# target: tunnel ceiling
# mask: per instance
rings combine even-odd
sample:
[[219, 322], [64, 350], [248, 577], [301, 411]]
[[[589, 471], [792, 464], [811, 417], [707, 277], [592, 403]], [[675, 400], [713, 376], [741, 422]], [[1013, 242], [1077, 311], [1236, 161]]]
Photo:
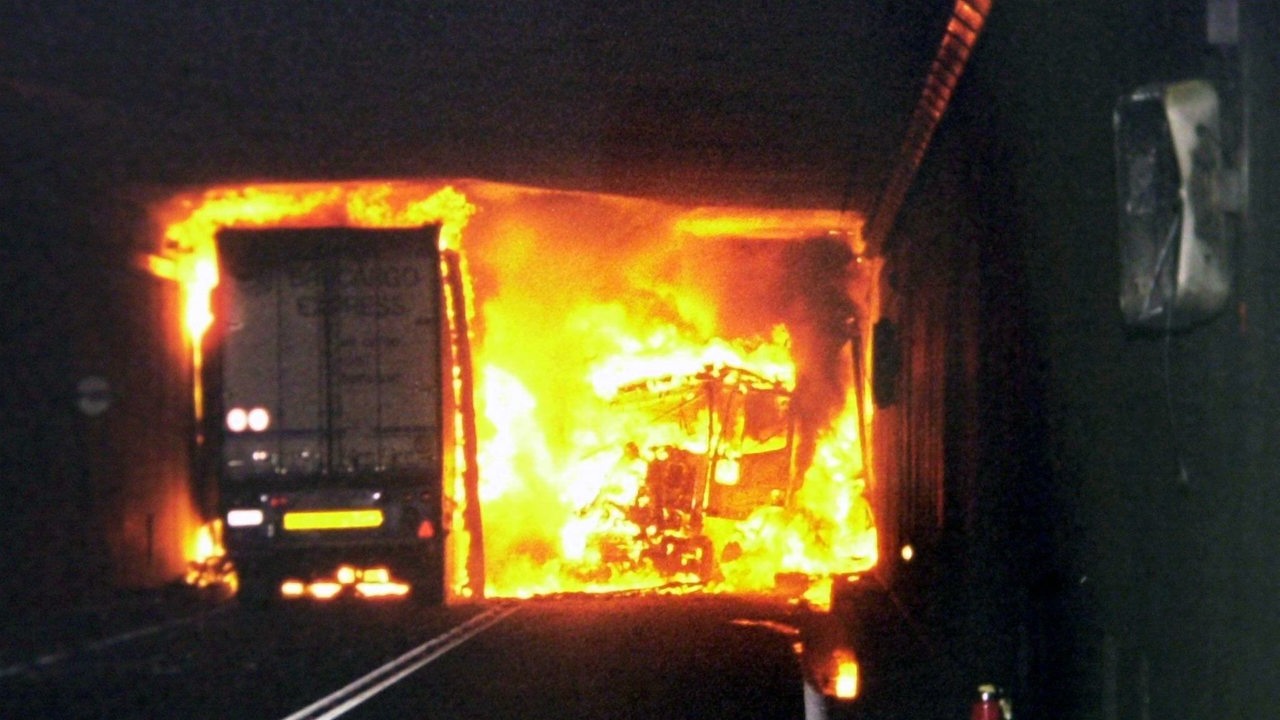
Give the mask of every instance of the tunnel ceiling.
[[801, 3], [624, 3], [390, 2], [311, 6], [280, 2], [134, 3], [127, 13], [89, 1], [7, 4], [3, 25], [13, 30], [0, 47], [0, 92], [7, 176], [18, 181], [49, 168], [111, 186], [193, 184], [264, 179], [455, 176], [698, 201], [867, 210], [888, 176], [953, 3], [942, 0], [871, 0]]

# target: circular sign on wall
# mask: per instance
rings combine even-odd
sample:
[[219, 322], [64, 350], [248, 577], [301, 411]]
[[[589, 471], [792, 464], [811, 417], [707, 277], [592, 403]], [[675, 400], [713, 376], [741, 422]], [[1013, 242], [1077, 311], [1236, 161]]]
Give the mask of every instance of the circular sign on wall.
[[90, 417], [95, 417], [102, 414], [110, 407], [112, 399], [110, 386], [105, 378], [98, 376], [86, 376], [77, 383], [77, 405], [81, 412]]

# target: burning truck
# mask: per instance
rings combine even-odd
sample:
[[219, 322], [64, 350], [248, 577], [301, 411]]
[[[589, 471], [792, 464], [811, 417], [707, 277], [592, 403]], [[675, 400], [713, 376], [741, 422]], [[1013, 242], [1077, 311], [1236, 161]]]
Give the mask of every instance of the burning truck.
[[578, 512], [588, 531], [582, 542], [595, 546], [582, 570], [589, 577], [607, 577], [613, 573], [633, 571], [647, 564], [665, 578], [714, 582], [722, 560], [733, 562], [742, 552], [739, 538], [726, 539], [725, 522], [743, 521], [762, 508], [787, 508], [797, 488], [793, 471], [795, 421], [789, 412], [791, 391], [782, 380], [767, 378], [744, 368], [709, 364], [696, 373], [637, 380], [618, 388], [611, 403], [622, 412], [647, 414], [651, 419], [639, 438], [625, 444], [617, 471], [593, 501]]
[[451, 334], [447, 319], [436, 226], [388, 230], [337, 228], [225, 230], [217, 237], [222, 279], [214, 296], [217, 320], [207, 337], [208, 438], [215, 464], [227, 549], [237, 571], [242, 600], [262, 605], [283, 595], [325, 597], [348, 592], [370, 597], [410, 593], [435, 603], [444, 600], [443, 495], [451, 404], [448, 362]]
[[[779, 541], [798, 529], [803, 542], [828, 542], [842, 530], [808, 512], [799, 499], [806, 474], [793, 399], [794, 380], [766, 376], [744, 367], [714, 362], [688, 374], [659, 376], [628, 382], [612, 391], [608, 402], [615, 412], [649, 418], [637, 425], [637, 437], [624, 445], [618, 463], [596, 497], [579, 511], [567, 534], [577, 536], [578, 574], [589, 580], [604, 582], [614, 575], [651, 571], [667, 581], [713, 586], [724, 583], [738, 563], [760, 570], [759, 555], [777, 555]], [[875, 552], [865, 541], [827, 550], [844, 553], [843, 561], [816, 567], [774, 565], [774, 583], [789, 575], [810, 582], [806, 575], [826, 575], [865, 569]], [[861, 498], [863, 485], [846, 484], [848, 522], [864, 527], [871, 525], [869, 506]], [[758, 577], [753, 589], [763, 589]]]

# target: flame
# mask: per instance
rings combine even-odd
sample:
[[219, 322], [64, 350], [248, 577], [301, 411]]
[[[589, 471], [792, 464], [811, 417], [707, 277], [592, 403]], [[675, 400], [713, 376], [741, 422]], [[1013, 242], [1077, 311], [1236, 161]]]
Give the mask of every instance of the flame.
[[223, 554], [220, 541], [221, 531], [220, 522], [215, 520], [203, 525], [196, 531], [193, 551], [190, 555], [190, 561], [198, 563], [202, 563], [213, 557]]
[[201, 525], [190, 534], [186, 555], [188, 562], [184, 581], [189, 585], [197, 587], [206, 587], [220, 584], [234, 586], [235, 582], [222, 541], [222, 524], [220, 519], [213, 519]]
[[[876, 562], [874, 523], [864, 497], [870, 460], [864, 456], [870, 411], [862, 405], [847, 337], [828, 337], [833, 315], [866, 317], [871, 309], [850, 298], [875, 294], [866, 276], [851, 277], [841, 268], [861, 250], [857, 224], [836, 211], [678, 206], [646, 200], [454, 179], [260, 184], [216, 187], [176, 196], [154, 210], [163, 232], [160, 251], [147, 260], [153, 272], [183, 284], [187, 333], [195, 348], [209, 324], [209, 293], [217, 284], [215, 235], [221, 228], [346, 226], [403, 227], [442, 222], [441, 247], [458, 251], [467, 286], [465, 307], [446, 307], [451, 317], [465, 312], [474, 340], [479, 467], [488, 594], [516, 596], [569, 591], [619, 590], [696, 579], [709, 589], [752, 590], [772, 588], [781, 573], [826, 574], [862, 571]], [[746, 514], [655, 519], [648, 476], [661, 467], [708, 467], [704, 492], [731, 497], [751, 489], [763, 458], [778, 458], [787, 480]], [[455, 450], [454, 476], [448, 480], [454, 535], [461, 533], [463, 455]], [[778, 416], [769, 436], [752, 436], [746, 404], [755, 404]]]
[[342, 184], [276, 184], [218, 187], [172, 199], [156, 213], [166, 225], [163, 240], [165, 253], [148, 261], [154, 273], [181, 282], [186, 292], [185, 329], [196, 343], [212, 321], [208, 297], [218, 281], [216, 244], [214, 238], [220, 229], [277, 226], [300, 227], [334, 225], [361, 227], [412, 227], [441, 221], [441, 248], [457, 248], [462, 229], [474, 209], [461, 194], [448, 185], [435, 187], [425, 194], [421, 185], [381, 182]]
[[343, 565], [339, 567], [332, 576], [306, 581], [296, 578], [289, 578], [280, 583], [279, 592], [281, 597], [292, 600], [307, 598], [322, 601], [332, 600], [344, 594], [371, 600], [406, 597], [412, 590], [409, 584], [396, 580], [386, 567], [361, 568]]

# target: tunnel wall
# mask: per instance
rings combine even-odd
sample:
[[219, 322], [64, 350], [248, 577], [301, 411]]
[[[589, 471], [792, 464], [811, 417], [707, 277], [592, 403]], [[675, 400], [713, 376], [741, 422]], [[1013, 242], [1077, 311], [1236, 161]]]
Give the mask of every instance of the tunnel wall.
[[153, 587], [182, 577], [196, 528], [203, 523], [191, 460], [193, 426], [190, 354], [182, 334], [182, 300], [177, 283], [154, 276], [138, 266], [136, 250], [133, 264], [109, 268], [102, 279], [113, 311], [105, 318], [95, 318], [92, 338], [81, 346], [80, 357], [115, 387], [111, 407], [99, 416], [79, 418], [86, 456], [83, 461], [93, 494], [93, 511], [106, 552], [111, 586], [127, 588]]
[[[120, 190], [122, 180], [104, 154], [110, 150], [86, 141], [90, 129], [32, 98], [0, 94], [0, 106], [7, 110], [2, 143], [3, 171], [0, 181], [0, 451], [0, 607], [48, 611], [69, 602], [94, 601], [126, 588], [152, 587], [181, 578], [192, 527], [199, 522], [193, 509], [190, 469], [190, 371], [182, 338], [177, 285], [152, 276], [139, 262], [150, 237], [141, 202], [131, 203]], [[107, 407], [94, 415], [81, 410], [78, 383], [89, 376], [107, 381]]]
[[[1055, 561], [1053, 544], [1029, 518], [1045, 513], [1049, 489], [1042, 404], [1041, 349], [1033, 332], [1026, 271], [1006, 196], [992, 190], [1011, 183], [1005, 149], [997, 136], [971, 132], [994, 122], [990, 91], [975, 83], [964, 89], [977, 98], [951, 109], [884, 248], [884, 273], [881, 279], [883, 317], [897, 327], [902, 350], [894, 403], [877, 409], [874, 453], [884, 506], [879, 521], [883, 572], [919, 619], [956, 648], [954, 667], [968, 682], [996, 681], [1026, 697], [1035, 665], [1048, 663], [1050, 658], [1028, 659], [1029, 636], [1050, 631], [1033, 623], [1031, 588]], [[916, 554], [908, 563], [899, 553], [901, 544], [912, 544]]]
[[[977, 286], [981, 289], [975, 411], [957, 411], [948, 392], [947, 456], [975, 452], [976, 462], [949, 463], [944, 494], [959, 512], [948, 516], [946, 536], [956, 538], [955, 559], [967, 578], [990, 583], [966, 597], [974, 633], [1017, 627], [1006, 640], [988, 642], [984, 662], [1025, 677], [1024, 697], [1033, 713], [1057, 717], [1266, 717], [1278, 706], [1273, 679], [1280, 622], [1272, 609], [1278, 560], [1272, 547], [1280, 527], [1277, 436], [1280, 306], [1276, 302], [1275, 125], [1277, 11], [1261, 2], [1242, 1], [1241, 47], [1212, 47], [1205, 40], [1205, 2], [1087, 0], [1074, 3], [999, 3], [893, 234], [903, 248], [923, 237], [968, 237], [981, 246]], [[1119, 311], [1119, 251], [1111, 114], [1116, 98], [1144, 83], [1207, 76], [1229, 91], [1241, 80], [1251, 203], [1240, 225], [1235, 293], [1228, 308], [1208, 321], [1172, 335], [1126, 329]], [[936, 337], [952, 322], [958, 306], [927, 321]], [[899, 292], [922, 298], [938, 294], [930, 283], [914, 283]], [[963, 285], [964, 267], [952, 267], [948, 284]], [[891, 255], [891, 264], [923, 264], [926, 260]], [[964, 357], [952, 343], [947, 356]], [[971, 431], [954, 426], [975, 420]]]

